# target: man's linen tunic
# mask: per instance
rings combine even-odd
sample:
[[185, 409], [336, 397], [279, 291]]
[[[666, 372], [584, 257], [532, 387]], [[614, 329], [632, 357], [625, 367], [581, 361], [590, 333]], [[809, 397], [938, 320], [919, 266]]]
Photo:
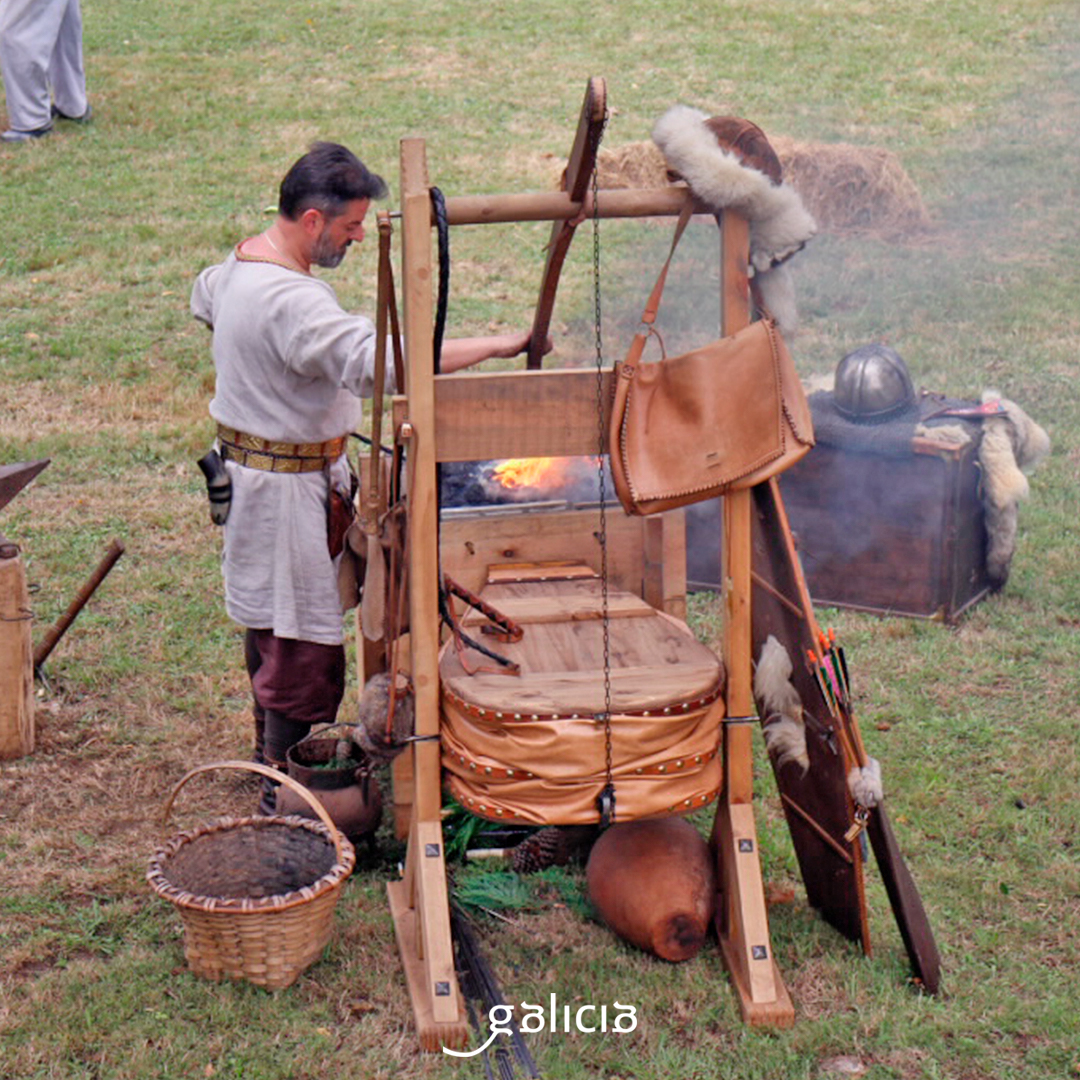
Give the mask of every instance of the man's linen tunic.
[[[238, 251], [199, 274], [191, 298], [192, 315], [213, 329], [212, 353], [216, 371], [216, 388], [209, 412], [220, 424], [263, 439], [296, 443], [322, 443], [355, 430], [361, 416], [360, 396], [371, 396], [374, 371], [375, 327], [369, 319], [343, 311], [330, 284], [279, 264], [243, 257]], [[337, 584], [337, 567], [328, 554], [326, 515], [328, 479], [324, 473], [273, 473], [225, 462], [233, 486], [231, 507], [224, 531], [223, 568], [227, 614], [245, 628], [272, 630], [277, 637], [335, 645], [343, 641], [342, 610]], [[329, 483], [347, 493], [350, 472], [344, 455], [329, 468]]]

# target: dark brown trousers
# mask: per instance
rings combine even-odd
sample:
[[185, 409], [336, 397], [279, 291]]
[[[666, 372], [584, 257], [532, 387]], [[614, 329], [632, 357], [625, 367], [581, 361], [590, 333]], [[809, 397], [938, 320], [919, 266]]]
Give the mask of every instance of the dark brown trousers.
[[275, 637], [271, 630], [248, 629], [245, 638], [245, 659], [252, 686], [255, 727], [255, 759], [283, 769], [287, 750], [306, 735], [314, 723], [334, 723], [344, 693], [346, 664], [344, 647]]

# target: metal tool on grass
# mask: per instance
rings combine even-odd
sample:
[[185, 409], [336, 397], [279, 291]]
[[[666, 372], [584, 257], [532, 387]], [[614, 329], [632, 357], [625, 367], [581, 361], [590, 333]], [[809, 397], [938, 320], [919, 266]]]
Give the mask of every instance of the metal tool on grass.
[[[472, 1002], [478, 1001], [482, 1004], [485, 1016], [490, 1016], [492, 1009], [500, 1006], [507, 1011], [508, 1019], [505, 1025], [509, 1049], [501, 1036], [495, 1048], [495, 1058], [501, 1078], [512, 1080], [515, 1075], [514, 1058], [532, 1080], [539, 1080], [541, 1074], [513, 1017], [512, 1008], [506, 1002], [495, 974], [481, 949], [473, 926], [456, 902], [451, 908], [450, 915], [457, 971], [466, 1000], [467, 1010], [471, 1022], [478, 1035], [484, 1037]], [[482, 1053], [486, 1076], [492, 1077], [489, 1052], [486, 1048]]]
[[35, 674], [40, 677], [44, 663], [64, 634], [125, 551], [125, 545], [118, 539], [114, 539], [96, 569], [80, 590], [61, 618], [46, 632], [42, 640], [34, 650], [33, 661]]

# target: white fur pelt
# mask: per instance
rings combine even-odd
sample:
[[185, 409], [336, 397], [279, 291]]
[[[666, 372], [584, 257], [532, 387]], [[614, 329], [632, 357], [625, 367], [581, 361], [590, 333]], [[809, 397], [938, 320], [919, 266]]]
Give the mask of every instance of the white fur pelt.
[[988, 538], [987, 557], [987, 572], [995, 588], [1002, 588], [1007, 580], [1016, 542], [1019, 504], [1030, 492], [1027, 476], [1050, 453], [1049, 435], [1013, 402], [1001, 398], [996, 391], [987, 389], [982, 396], [983, 402], [999, 400], [1007, 415], [990, 417], [983, 421], [983, 430], [979, 448], [979, 458], [983, 474], [983, 501]]
[[768, 752], [775, 757], [779, 766], [792, 762], [798, 763], [805, 774], [809, 766], [802, 706], [798, 693], [790, 680], [793, 669], [791, 660], [786, 650], [775, 636], [770, 635], [761, 650], [754, 677], [754, 693], [760, 704], [762, 715], [763, 731]]
[[867, 765], [860, 767], [853, 767], [848, 774], [847, 780], [849, 791], [854, 803], [869, 810], [879, 805], [884, 799], [882, 776], [880, 763], [875, 758], [868, 758]]
[[763, 173], [744, 164], [738, 154], [722, 147], [704, 122], [709, 116], [700, 110], [679, 104], [666, 111], [653, 125], [652, 139], [662, 152], [670, 169], [683, 178], [697, 197], [716, 213], [728, 207], [746, 216], [750, 224], [750, 258], [764, 302], [784, 333], [793, 333], [797, 319], [790, 279], [780, 264], [801, 249], [818, 229], [797, 191], [787, 183], [776, 185]]

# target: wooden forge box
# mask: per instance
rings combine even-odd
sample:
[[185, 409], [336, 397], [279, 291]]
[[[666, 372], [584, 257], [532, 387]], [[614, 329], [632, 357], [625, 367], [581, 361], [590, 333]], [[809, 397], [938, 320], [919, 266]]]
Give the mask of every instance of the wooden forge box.
[[[820, 443], [800, 462], [781, 476], [780, 486], [813, 601], [817, 604], [952, 622], [991, 591], [985, 563], [987, 538], [979, 489], [978, 442], [950, 443], [914, 436], [908, 453], [880, 452]], [[718, 587], [716, 548], [719, 531], [719, 506], [713, 501], [688, 511], [688, 587]], [[708, 554], [695, 565], [703, 542]]]

